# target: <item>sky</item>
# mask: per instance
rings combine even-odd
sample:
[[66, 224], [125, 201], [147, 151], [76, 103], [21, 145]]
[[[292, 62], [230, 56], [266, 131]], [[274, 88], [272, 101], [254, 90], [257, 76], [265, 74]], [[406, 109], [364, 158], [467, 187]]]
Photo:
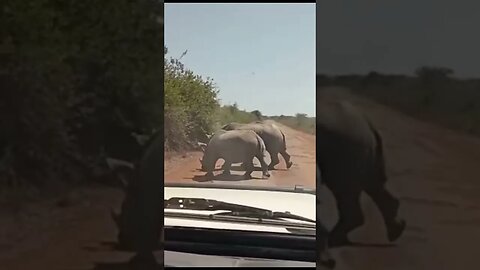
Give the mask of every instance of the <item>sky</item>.
[[369, 0], [365, 1], [351, 0], [336, 0], [334, 1], [319, 1], [317, 5], [317, 73], [332, 74], [365, 73], [373, 70], [386, 73], [412, 74], [415, 68], [424, 65], [430, 65], [448, 67], [454, 70], [458, 77], [480, 77], [480, 36], [479, 32], [480, 20], [479, 12], [480, 8], [480, 1], [468, 0], [394, 0], [390, 1], [380, 0]]
[[315, 4], [171, 4], [165, 3], [165, 44], [169, 51], [168, 55], [177, 58], [187, 49], [187, 54], [181, 58], [181, 62], [189, 69], [200, 75], [213, 78], [218, 87], [221, 104], [232, 104], [236, 102], [240, 108], [249, 111], [258, 110], [265, 115], [294, 115], [298, 113], [305, 113], [310, 116], [315, 116], [315, 33]]

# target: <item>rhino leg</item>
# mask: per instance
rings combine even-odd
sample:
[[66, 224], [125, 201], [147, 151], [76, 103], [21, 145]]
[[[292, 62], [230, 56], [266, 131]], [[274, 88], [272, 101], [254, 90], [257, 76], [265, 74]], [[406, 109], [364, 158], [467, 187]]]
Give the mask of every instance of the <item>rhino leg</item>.
[[381, 213], [385, 223], [387, 230], [387, 234], [389, 241], [393, 242], [401, 236], [406, 226], [406, 221], [397, 218], [399, 208], [400, 204], [399, 200], [392, 195], [385, 187], [384, 184], [378, 183], [376, 184], [372, 184], [365, 188], [365, 192], [370, 196], [375, 203], [379, 209]]
[[280, 163], [278, 156], [278, 152], [272, 152], [270, 153], [271, 161], [271, 162], [269, 166], [268, 167], [269, 170], [275, 170], [275, 166]]
[[229, 175], [231, 174], [230, 170], [231, 172], [231, 163], [232, 165], [231, 161], [227, 160], [226, 159], [222, 167], [223, 171], [223, 174], [225, 175]]
[[257, 155], [256, 157], [259, 161], [260, 162], [263, 174], [263, 178], [267, 178], [271, 176], [270, 175], [268, 171], [268, 166], [265, 161], [263, 155]]
[[286, 150], [282, 151], [280, 153], [284, 159], [286, 164], [287, 169], [289, 169], [293, 164], [294, 163], [290, 161], [291, 156], [286, 152]]
[[253, 159], [248, 160], [250, 161], [246, 161], [243, 163], [246, 168], [246, 171], [244, 175], [245, 179], [247, 179], [247, 180], [252, 178], [251, 175], [252, 174], [254, 170]]
[[153, 253], [151, 252], [140, 252], [142, 253], [138, 253], [129, 260], [129, 266], [133, 269], [160, 269], [160, 266], [157, 261]]
[[212, 171], [208, 171], [205, 175], [206, 178], [210, 179], [214, 178], [214, 175]]
[[224, 162], [221, 168], [221, 170], [226, 170], [227, 168], [231, 168], [232, 162], [228, 160], [224, 160]]
[[[321, 221], [317, 219], [316, 223], [317, 231], [317, 243], [316, 241], [317, 247], [317, 265], [322, 265], [330, 269], [332, 269], [335, 267], [336, 263], [329, 251], [328, 242], [328, 230], [325, 226]], [[317, 209], [317, 217], [318, 215], [318, 208]], [[318, 207], [318, 203], [317, 206]]]
[[364, 224], [364, 219], [360, 203], [360, 198], [361, 190], [357, 189], [343, 189], [339, 190], [333, 187], [332, 192], [336, 198], [339, 215], [339, 219], [333, 230], [331, 231], [329, 239], [329, 246], [333, 247], [336, 246], [348, 245], [351, 243], [348, 237], [349, 232], [350, 232]]

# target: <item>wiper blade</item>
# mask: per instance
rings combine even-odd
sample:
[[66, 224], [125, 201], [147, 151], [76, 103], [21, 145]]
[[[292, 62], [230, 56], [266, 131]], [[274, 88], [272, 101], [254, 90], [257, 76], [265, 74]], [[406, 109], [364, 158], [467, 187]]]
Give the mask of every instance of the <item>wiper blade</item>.
[[248, 212], [263, 214], [268, 214], [272, 212], [272, 211], [265, 209], [247, 206], [238, 204], [234, 204], [221, 201], [198, 198], [173, 197], [168, 200], [164, 200], [164, 209], [177, 209], [200, 210], [207, 210], [211, 211], [220, 210], [225, 210], [239, 212], [243, 211]]
[[208, 210], [212, 211], [217, 210], [224, 210], [230, 212], [212, 214], [212, 216], [236, 216], [263, 219], [290, 219], [314, 223], [317, 221], [287, 212], [276, 212], [266, 209], [259, 208], [237, 204], [229, 203], [221, 201], [196, 198], [185, 198], [175, 197], [164, 201], [164, 209], [176, 209], [199, 210]]
[[263, 219], [290, 219], [308, 222], [312, 223], [316, 223], [316, 221], [311, 219], [306, 218], [298, 215], [292, 214], [289, 212], [274, 212], [259, 214], [261, 213], [247, 212], [235, 212], [231, 211], [233, 212], [221, 213], [214, 214], [212, 215], [219, 216], [237, 216], [254, 218]]

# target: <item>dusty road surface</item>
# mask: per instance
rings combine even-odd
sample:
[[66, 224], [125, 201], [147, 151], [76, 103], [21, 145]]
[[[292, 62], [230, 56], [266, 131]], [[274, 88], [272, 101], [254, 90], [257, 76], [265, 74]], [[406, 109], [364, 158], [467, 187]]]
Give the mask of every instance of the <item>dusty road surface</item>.
[[[96, 187], [91, 187], [73, 191], [69, 194], [60, 194], [49, 200], [32, 203], [15, 212], [8, 207], [0, 208], [0, 270], [117, 270], [128, 269], [126, 262], [134, 254], [127, 252], [116, 251], [112, 245], [116, 240], [116, 228], [110, 216], [111, 207], [119, 208], [124, 196], [122, 191], [114, 188]], [[313, 188], [315, 184], [315, 137], [281, 125], [287, 137], [288, 150], [292, 156], [294, 165], [286, 172], [283, 158], [278, 166], [279, 170], [271, 172], [271, 179], [266, 180], [258, 179], [236, 181], [234, 176], [231, 184], [240, 184], [247, 183], [257, 185], [293, 186], [299, 184]], [[196, 176], [202, 176], [204, 172], [198, 172], [200, 153], [187, 153], [186, 158], [178, 157], [169, 158], [165, 163], [167, 181], [191, 181]], [[260, 172], [254, 172], [252, 176], [260, 178]], [[160, 261], [161, 252], [156, 252]], [[233, 174], [243, 172], [232, 171]]]
[[[257, 159], [253, 159], [256, 169], [252, 175], [252, 179], [246, 180], [242, 179], [243, 172], [236, 164], [232, 165], [231, 177], [220, 176], [222, 172], [220, 169], [224, 161], [218, 160], [216, 168], [220, 170], [215, 172], [216, 177], [210, 182], [236, 185], [243, 185], [287, 187], [292, 187], [299, 185], [310, 188], [315, 188], [315, 175], [316, 171], [315, 158], [315, 136], [310, 134], [295, 130], [286, 126], [275, 122], [284, 133], [286, 138], [287, 147], [287, 151], [291, 156], [293, 165], [288, 171], [282, 157], [279, 154], [280, 163], [275, 167], [278, 169], [270, 171], [271, 176], [267, 179], [261, 179], [262, 174]], [[178, 158], [165, 161], [165, 183], [179, 182], [186, 183], [205, 182], [205, 172], [200, 171], [200, 163], [199, 159], [204, 155], [200, 152], [187, 153], [186, 158]], [[266, 163], [269, 164], [270, 160], [269, 154], [267, 153]]]
[[[369, 198], [365, 196], [361, 199], [367, 223], [352, 234], [352, 239], [364, 245], [332, 249], [338, 264], [337, 269], [406, 269], [437, 269], [441, 270], [462, 269], [479, 269], [480, 215], [480, 139], [469, 136], [414, 119], [387, 107], [365, 99], [356, 98], [344, 90], [338, 89], [327, 93], [349, 99], [360, 106], [373, 120], [383, 136], [384, 140], [389, 181], [388, 186], [401, 200], [401, 213], [407, 219], [408, 225], [405, 233], [397, 242], [390, 244], [384, 237], [384, 227], [378, 211]], [[121, 190], [93, 187], [77, 191], [70, 204], [60, 203], [56, 200], [36, 203], [18, 213], [12, 213], [0, 208], [0, 270], [74, 270], [100, 270], [127, 269], [124, 263], [132, 254], [113, 250], [110, 245], [115, 239], [116, 230], [109, 213], [110, 207], [118, 207], [123, 197]], [[253, 179], [248, 182], [260, 185], [288, 185], [301, 184], [313, 187], [315, 145], [314, 137], [282, 126], [287, 138], [287, 146], [295, 165], [288, 171], [284, 171], [285, 166], [282, 158], [278, 170], [273, 172], [270, 180]], [[166, 162], [166, 181], [194, 182], [193, 177], [204, 173], [198, 171], [200, 153], [188, 153], [185, 158], [179, 157]], [[321, 199], [321, 219], [331, 227], [336, 220], [335, 204], [331, 194], [326, 188], [318, 192]], [[245, 181], [231, 181], [232, 184], [241, 184]], [[258, 171], [253, 176], [260, 176]]]
[[[110, 217], [110, 207], [119, 207], [124, 195], [119, 189], [100, 187], [89, 187], [73, 191], [66, 195], [59, 194], [56, 198], [33, 203], [24, 207], [21, 212], [11, 212], [4, 208], [0, 208], [0, 270], [119, 270], [128, 269], [127, 261], [134, 253], [117, 251], [113, 246], [116, 241], [116, 229], [113, 221]], [[162, 252], [155, 252], [158, 258], [162, 257]]]
[[[401, 214], [407, 219], [407, 227], [403, 236], [396, 242], [392, 244], [386, 240], [384, 227], [379, 213], [372, 201], [365, 195], [362, 200], [366, 224], [352, 233], [352, 239], [363, 245], [333, 249], [333, 254], [338, 261], [338, 269], [367, 269], [371, 270], [384, 269], [435, 269], [442, 270], [465, 269], [480, 269], [479, 247], [480, 241], [480, 139], [472, 137], [411, 118], [392, 109], [363, 98], [356, 98], [344, 89], [330, 88], [319, 93], [325, 98], [334, 96], [352, 101], [368, 114], [383, 136], [389, 180], [388, 187], [401, 201]], [[336, 221], [335, 201], [328, 190], [322, 189], [317, 194], [322, 197], [321, 218], [331, 227]]]

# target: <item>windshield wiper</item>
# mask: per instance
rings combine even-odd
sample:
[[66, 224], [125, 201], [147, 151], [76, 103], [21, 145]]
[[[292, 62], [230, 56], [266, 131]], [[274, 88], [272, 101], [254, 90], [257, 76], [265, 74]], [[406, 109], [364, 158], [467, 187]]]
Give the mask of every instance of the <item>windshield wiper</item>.
[[314, 223], [317, 221], [287, 212], [276, 212], [266, 209], [259, 208], [237, 204], [230, 203], [222, 201], [194, 198], [173, 197], [168, 200], [164, 200], [164, 209], [175, 209], [198, 210], [207, 210], [211, 211], [220, 210], [229, 211], [225, 212], [213, 214], [210, 216], [233, 216], [263, 219], [272, 219], [276, 220], [283, 219], [290, 219]]

